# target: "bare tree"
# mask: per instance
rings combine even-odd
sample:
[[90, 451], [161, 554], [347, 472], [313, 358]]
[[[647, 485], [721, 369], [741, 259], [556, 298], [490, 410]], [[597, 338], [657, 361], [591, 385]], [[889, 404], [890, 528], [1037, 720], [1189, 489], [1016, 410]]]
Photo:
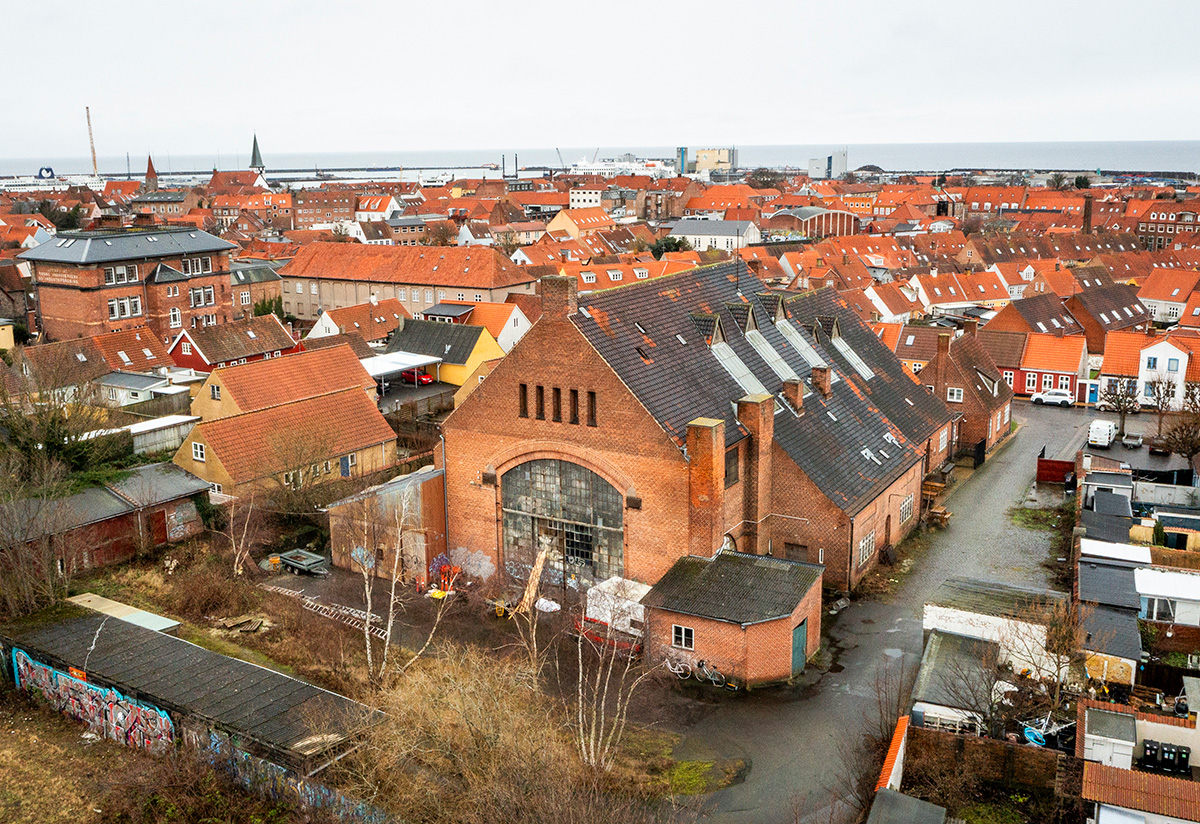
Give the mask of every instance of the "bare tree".
[[1074, 605], [1069, 597], [1052, 598], [1046, 597], [1031, 600], [1008, 612], [999, 641], [1003, 653], [1015, 672], [1028, 670], [1030, 677], [1049, 683], [1050, 712], [1058, 712], [1063, 706], [1064, 700], [1063, 689], [1068, 680], [1072, 665], [1081, 659], [1085, 634], [1083, 625], [1090, 615], [1093, 608], [1087, 604]]
[[499, 250], [507, 257], [511, 256], [521, 245], [520, 240], [516, 232], [508, 229], [498, 233], [494, 237], [494, 246]]
[[1100, 398], [1102, 404], [1119, 416], [1118, 435], [1123, 438], [1125, 432], [1126, 416], [1140, 410], [1140, 403], [1137, 396], [1137, 386], [1136, 381], [1129, 379], [1113, 379], [1108, 382]]
[[1169, 450], [1185, 457], [1190, 465], [1197, 454], [1200, 454], [1200, 383], [1187, 383], [1184, 388], [1181, 413], [1168, 429], [1160, 441]]
[[256, 497], [253, 492], [246, 496], [231, 499], [226, 505], [220, 532], [229, 543], [232, 556], [232, 569], [234, 576], [242, 576], [249, 558], [251, 549], [262, 537], [263, 525], [260, 510], [256, 509]]
[[1156, 374], [1154, 378], [1147, 381], [1145, 385], [1148, 391], [1146, 395], [1150, 406], [1155, 413], [1157, 422], [1157, 436], [1161, 438], [1163, 434], [1163, 425], [1166, 414], [1172, 409], [1176, 396], [1176, 388], [1175, 383], [1161, 374]]
[[993, 738], [1002, 736], [1007, 718], [1003, 710], [1004, 678], [1000, 666], [998, 645], [989, 644], [978, 662], [950, 656], [939, 673], [943, 691], [951, 701], [954, 708], [965, 711], [974, 717], [984, 733]]
[[[71, 514], [65, 495], [64, 471], [61, 465], [45, 459], [32, 471], [22, 459], [7, 455], [0, 459], [0, 614], [13, 617], [29, 613], [65, 598], [73, 561], [70, 533]], [[19, 464], [24, 477], [16, 470]]]
[[611, 770], [627, 725], [629, 707], [635, 692], [642, 682], [652, 674], [652, 669], [639, 665], [629, 651], [620, 649], [609, 624], [603, 637], [595, 639], [581, 631], [576, 634], [576, 685], [571, 728], [581, 761], [589, 767], [603, 771]]

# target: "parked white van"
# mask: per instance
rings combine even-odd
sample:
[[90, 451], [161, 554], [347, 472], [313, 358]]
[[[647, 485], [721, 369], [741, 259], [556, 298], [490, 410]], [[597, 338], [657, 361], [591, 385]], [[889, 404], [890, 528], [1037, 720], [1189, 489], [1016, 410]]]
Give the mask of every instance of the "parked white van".
[[1117, 432], [1117, 426], [1113, 421], [1107, 420], [1094, 420], [1089, 427], [1088, 444], [1090, 446], [1100, 448], [1109, 448], [1116, 438]]

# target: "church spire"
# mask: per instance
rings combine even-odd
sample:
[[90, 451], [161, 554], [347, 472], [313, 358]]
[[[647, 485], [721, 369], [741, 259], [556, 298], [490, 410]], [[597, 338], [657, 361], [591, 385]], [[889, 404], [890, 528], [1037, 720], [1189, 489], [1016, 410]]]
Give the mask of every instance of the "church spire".
[[257, 139], [257, 135], [255, 133], [253, 141], [252, 155], [250, 165], [250, 169], [261, 174], [265, 171], [265, 164], [263, 163]]
[[152, 161], [152, 157], [148, 155], [148, 163], [143, 186], [143, 191], [150, 192], [158, 191], [158, 177]]

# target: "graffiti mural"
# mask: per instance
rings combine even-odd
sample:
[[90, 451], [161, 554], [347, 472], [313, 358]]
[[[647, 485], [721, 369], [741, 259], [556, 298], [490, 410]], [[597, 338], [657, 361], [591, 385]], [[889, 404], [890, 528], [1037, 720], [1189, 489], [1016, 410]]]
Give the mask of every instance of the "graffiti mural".
[[383, 824], [389, 819], [382, 811], [366, 803], [352, 801], [337, 791], [317, 781], [304, 779], [288, 769], [239, 749], [228, 734], [208, 728], [195, 729], [189, 728], [184, 731], [185, 742], [207, 757], [212, 765], [226, 771], [236, 780], [248, 789], [276, 800], [298, 803], [309, 809], [327, 810], [340, 820], [364, 824]]
[[157, 754], [163, 754], [171, 749], [175, 741], [174, 725], [166, 712], [160, 708], [131, 699], [114, 689], [93, 684], [35, 661], [21, 650], [13, 648], [12, 661], [16, 684], [20, 688], [37, 693], [55, 709], [86, 724], [92, 732], [123, 744]]

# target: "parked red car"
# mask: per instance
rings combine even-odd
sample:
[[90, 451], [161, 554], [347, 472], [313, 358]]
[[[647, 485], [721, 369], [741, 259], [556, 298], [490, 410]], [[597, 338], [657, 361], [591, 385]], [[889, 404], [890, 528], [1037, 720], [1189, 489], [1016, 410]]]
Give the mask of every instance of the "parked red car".
[[418, 385], [428, 385], [434, 382], [433, 377], [425, 373], [420, 372], [414, 369], [401, 373], [401, 378], [403, 382]]

